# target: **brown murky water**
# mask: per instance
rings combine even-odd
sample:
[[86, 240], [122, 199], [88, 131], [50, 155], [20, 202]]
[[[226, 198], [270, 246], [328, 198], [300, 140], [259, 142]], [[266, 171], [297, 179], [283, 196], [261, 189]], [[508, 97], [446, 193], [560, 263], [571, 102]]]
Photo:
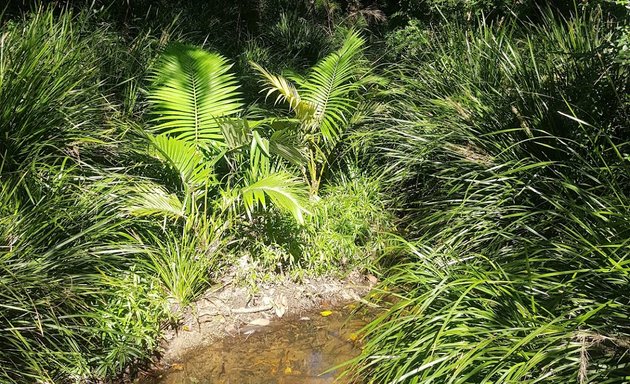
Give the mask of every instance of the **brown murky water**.
[[368, 322], [367, 316], [354, 315], [350, 316], [350, 308], [333, 310], [329, 316], [324, 316], [319, 312], [310, 313], [299, 317], [290, 317], [271, 321], [270, 325], [258, 328], [252, 334], [226, 338], [208, 347], [193, 352], [180, 364], [176, 365], [159, 377], [143, 382], [145, 384], [288, 384], [308, 384], [345, 383], [341, 380], [335, 381], [338, 371], [327, 372], [332, 368], [358, 355], [360, 351], [357, 332]]

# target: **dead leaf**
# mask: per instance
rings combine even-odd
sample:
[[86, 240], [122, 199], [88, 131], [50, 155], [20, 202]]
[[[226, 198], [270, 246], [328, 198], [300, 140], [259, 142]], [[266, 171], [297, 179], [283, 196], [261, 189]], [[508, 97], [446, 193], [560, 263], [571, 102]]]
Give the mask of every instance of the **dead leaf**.
[[287, 375], [291, 375], [292, 373], [292, 371], [291, 367], [287, 366], [284, 370], [284, 374]]

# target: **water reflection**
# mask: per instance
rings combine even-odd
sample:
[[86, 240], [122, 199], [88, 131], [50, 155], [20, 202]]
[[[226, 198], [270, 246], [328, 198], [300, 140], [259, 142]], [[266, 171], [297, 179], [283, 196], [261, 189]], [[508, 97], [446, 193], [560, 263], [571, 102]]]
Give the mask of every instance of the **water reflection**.
[[356, 355], [361, 351], [357, 342], [357, 333], [367, 322], [366, 316], [349, 316], [350, 308], [333, 311], [329, 317], [321, 316], [319, 312], [306, 315], [275, 320], [267, 327], [263, 327], [252, 334], [226, 338], [208, 347], [190, 353], [184, 362], [175, 366], [161, 377], [142, 382], [146, 384], [183, 384], [188, 383], [199, 384], [203, 383], [220, 384], [308, 384], [342, 383], [334, 380], [338, 372], [322, 373]]

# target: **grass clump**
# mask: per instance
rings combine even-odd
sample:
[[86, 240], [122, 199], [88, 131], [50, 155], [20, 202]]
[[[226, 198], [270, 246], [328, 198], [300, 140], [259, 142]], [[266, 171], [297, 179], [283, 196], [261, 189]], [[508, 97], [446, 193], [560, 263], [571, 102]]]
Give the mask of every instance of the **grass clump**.
[[57, 382], [112, 377], [136, 360], [144, 358], [155, 348], [161, 322], [166, 315], [165, 300], [152, 277], [133, 264], [139, 252], [127, 230], [138, 224], [124, 214], [119, 205], [124, 177], [116, 175], [123, 167], [116, 163], [119, 129], [110, 119], [116, 109], [103, 96], [105, 75], [100, 56], [94, 47], [116, 41], [108, 31], [94, 28], [84, 13], [54, 12], [42, 9], [20, 20], [4, 22], [0, 48], [0, 242], [0, 288], [2, 292], [0, 311], [0, 382]]
[[401, 293], [392, 308], [367, 327], [367, 343], [356, 374], [375, 382], [407, 383], [586, 382], [614, 383], [627, 381], [629, 321], [624, 309], [628, 304], [628, 221], [630, 168], [625, 154], [628, 149], [628, 105], [623, 96], [628, 90], [628, 67], [614, 63], [614, 21], [596, 10], [580, 12], [566, 19], [548, 10], [540, 24], [482, 24], [471, 31], [452, 24], [423, 32], [424, 48], [401, 64], [395, 75], [405, 97], [390, 103], [390, 116], [374, 127], [375, 154], [388, 162], [392, 185], [408, 232], [415, 234], [408, 261], [394, 267], [386, 286], [401, 288]]
[[108, 377], [118, 373], [136, 359], [143, 358], [155, 347], [161, 320], [164, 316], [163, 300], [158, 290], [147, 282], [153, 279], [140, 271], [133, 271], [134, 252], [123, 229], [133, 223], [116, 213], [116, 208], [99, 195], [111, 193], [110, 187], [86, 184], [78, 185], [72, 180], [59, 180], [65, 177], [71, 179], [79, 176], [59, 173], [53, 176], [64, 186], [47, 192], [45, 198], [33, 203], [21, 200], [17, 189], [4, 181], [0, 186], [0, 194], [3, 198], [0, 232], [2, 267], [0, 277], [2, 292], [0, 343], [2, 347], [2, 365], [1, 378], [3, 382], [21, 382], [33, 380], [60, 381], [64, 378]]

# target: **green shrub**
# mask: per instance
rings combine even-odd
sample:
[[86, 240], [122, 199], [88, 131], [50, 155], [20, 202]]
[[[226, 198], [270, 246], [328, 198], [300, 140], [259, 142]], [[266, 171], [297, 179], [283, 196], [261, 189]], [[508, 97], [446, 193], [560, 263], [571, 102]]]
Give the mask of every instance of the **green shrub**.
[[278, 21], [269, 30], [267, 37], [270, 46], [281, 50], [277, 55], [284, 59], [281, 61], [287, 64], [295, 63], [294, 66], [307, 65], [312, 65], [325, 54], [327, 49], [329, 49], [330, 38], [320, 26], [312, 22], [293, 13], [282, 13]]
[[64, 14], [57, 19], [50, 10], [29, 15], [23, 22], [8, 22], [3, 25], [3, 38], [0, 47], [0, 139], [0, 157], [3, 174], [18, 174], [30, 165], [30, 158], [70, 155], [84, 160], [94, 152], [84, 149], [104, 142], [113, 129], [105, 120], [106, 103], [100, 92], [99, 56], [94, 47], [109, 38], [106, 33], [88, 33], [85, 15]]
[[390, 234], [395, 231], [394, 219], [383, 204], [379, 181], [361, 177], [354, 179], [342, 178], [325, 186], [320, 197], [313, 199], [309, 207], [310, 214], [306, 218], [304, 225], [300, 226], [283, 215], [270, 215], [258, 218], [252, 223], [245, 222], [234, 230], [243, 238], [238, 246], [234, 250], [234, 257], [240, 258], [247, 279], [257, 278], [264, 279], [266, 274], [272, 271], [287, 273], [297, 278], [306, 275], [344, 274], [355, 269], [372, 269], [378, 260], [387, 250]]

